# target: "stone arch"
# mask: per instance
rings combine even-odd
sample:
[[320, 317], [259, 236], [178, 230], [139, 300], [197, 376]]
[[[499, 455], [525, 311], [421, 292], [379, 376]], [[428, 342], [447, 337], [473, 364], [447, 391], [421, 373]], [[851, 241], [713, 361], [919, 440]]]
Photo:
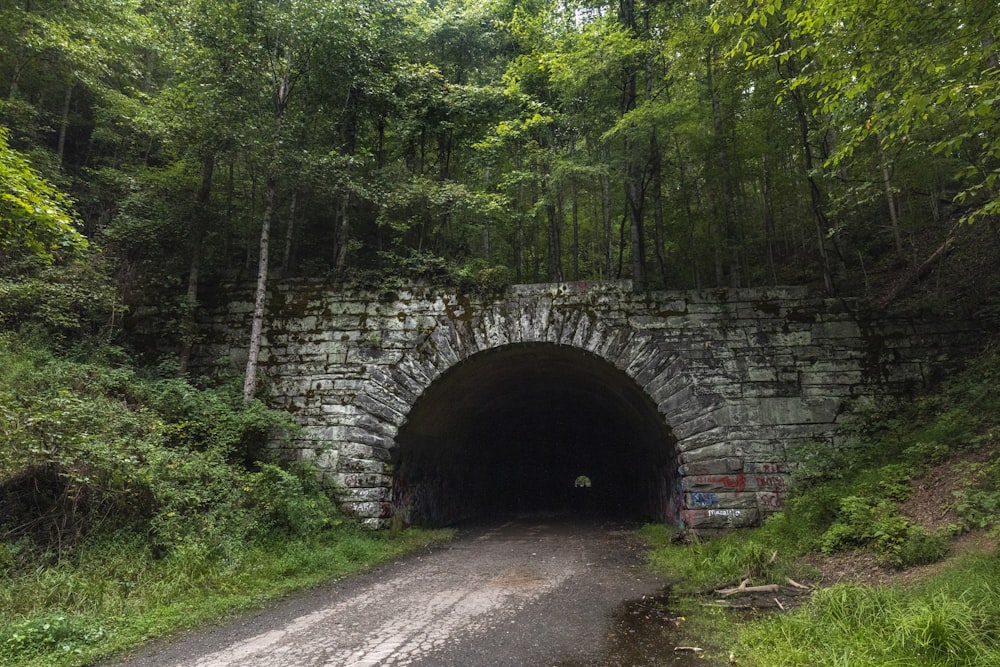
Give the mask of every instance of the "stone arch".
[[[341, 448], [345, 500], [355, 504], [355, 513], [381, 524], [399, 510], [399, 479], [393, 458], [399, 447], [398, 438], [413, 412], [441, 380], [484, 355], [525, 346], [551, 345], [555, 349], [572, 350], [614, 369], [634, 385], [634, 394], [656, 411], [665, 435], [672, 440], [669, 470], [662, 475], [661, 504], [669, 503], [671, 509], [658, 517], [684, 524], [691, 509], [684, 477], [691, 464], [710, 457], [714, 460], [731, 449], [725, 444], [733, 417], [724, 398], [715, 393], [705, 378], [694, 378], [687, 368], [692, 351], [671, 349], [659, 338], [636, 326], [621, 326], [585, 307], [554, 307], [554, 299], [534, 293], [501, 300], [488, 307], [458, 302], [447, 303], [416, 326], [420, 333], [412, 348], [400, 354], [395, 363], [373, 368], [353, 403], [360, 411], [359, 422], [378, 442], [382, 451], [375, 464], [363, 458], [352, 463], [350, 441]], [[365, 443], [357, 443], [363, 456], [371, 456]], [[726, 466], [741, 469], [742, 464], [729, 458]]]

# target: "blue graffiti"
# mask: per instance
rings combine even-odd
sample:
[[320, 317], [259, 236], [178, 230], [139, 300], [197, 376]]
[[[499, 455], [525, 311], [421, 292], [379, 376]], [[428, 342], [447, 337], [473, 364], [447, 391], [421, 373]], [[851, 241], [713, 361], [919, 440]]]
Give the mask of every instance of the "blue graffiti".
[[719, 499], [717, 493], [691, 493], [689, 496], [689, 501], [692, 506], [703, 507], [711, 507], [719, 504]]

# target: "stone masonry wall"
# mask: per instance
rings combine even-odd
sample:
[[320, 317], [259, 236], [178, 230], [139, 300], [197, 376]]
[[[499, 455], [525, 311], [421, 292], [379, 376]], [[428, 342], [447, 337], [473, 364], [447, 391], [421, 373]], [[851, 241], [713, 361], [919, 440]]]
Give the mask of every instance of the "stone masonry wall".
[[[633, 292], [628, 282], [582, 283], [517, 286], [497, 299], [481, 299], [443, 290], [412, 288], [389, 294], [336, 290], [316, 282], [282, 281], [271, 286], [261, 356], [261, 383], [269, 403], [291, 411], [304, 429], [295, 440], [278, 444], [291, 456], [312, 460], [341, 489], [340, 506], [373, 526], [387, 525], [391, 514], [391, 455], [394, 439], [414, 403], [442, 373], [475, 353], [502, 346], [543, 341], [590, 351], [630, 376], [655, 404], [677, 440], [683, 524], [694, 529], [752, 525], [780, 506], [794, 461], [788, 457], [793, 445], [806, 441], [835, 442], [847, 400], [883, 391], [897, 392], [926, 382], [945, 363], [979, 341], [974, 328], [961, 323], [932, 323], [858, 315], [856, 302], [810, 296], [804, 288]], [[205, 322], [205, 342], [197, 352], [202, 369], [220, 361], [242, 372], [252, 304], [249, 291], [233, 288], [234, 300], [211, 310]]]

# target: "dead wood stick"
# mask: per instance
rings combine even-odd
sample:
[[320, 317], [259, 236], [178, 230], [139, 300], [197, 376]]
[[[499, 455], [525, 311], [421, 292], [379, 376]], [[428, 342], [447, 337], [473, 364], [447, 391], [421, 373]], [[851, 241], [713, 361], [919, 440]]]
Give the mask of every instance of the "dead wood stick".
[[801, 584], [790, 578], [785, 579], [789, 585], [795, 588], [802, 590], [811, 590], [811, 587]]
[[884, 309], [891, 303], [912, 284], [920, 280], [933, 266], [939, 260], [950, 252], [953, 247], [956, 234], [961, 227], [961, 223], [956, 223], [951, 229], [943, 243], [920, 265], [909, 270], [902, 278], [898, 279], [882, 297], [878, 299], [878, 305]]
[[677, 646], [672, 649], [676, 652], [694, 652], [696, 653], [703, 652], [702, 648], [690, 646]]
[[709, 595], [713, 594], [716, 590], [720, 589], [733, 587], [739, 585], [741, 581], [740, 579], [735, 579], [724, 582], [721, 582], [708, 589], [703, 589], [701, 592], [702, 595]]
[[780, 588], [777, 584], [771, 584], [759, 586], [747, 586], [741, 585], [741, 587], [718, 590], [714, 592], [723, 597], [728, 597], [734, 595], [756, 593], [775, 593], [779, 592]]
[[777, 597], [775, 597], [774, 600], [780, 610], [784, 611], [786, 609], [785, 608]]

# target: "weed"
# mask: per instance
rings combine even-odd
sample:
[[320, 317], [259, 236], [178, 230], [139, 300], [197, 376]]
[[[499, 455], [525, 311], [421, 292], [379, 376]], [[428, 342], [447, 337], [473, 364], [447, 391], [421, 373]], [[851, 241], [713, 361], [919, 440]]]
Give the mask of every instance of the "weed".
[[650, 566], [665, 573], [677, 582], [675, 587], [681, 592], [702, 590], [728, 582], [749, 578], [755, 582], [783, 582], [787, 576], [798, 575], [790, 566], [789, 552], [784, 549], [786, 544], [774, 534], [763, 534], [756, 530], [756, 538], [748, 538], [748, 531], [735, 531], [712, 540], [693, 544], [672, 544], [670, 531], [661, 526], [645, 526], [640, 532], [641, 536], [654, 547], [650, 554]]
[[355, 528], [339, 516], [313, 468], [278, 466], [261, 447], [269, 430], [289, 428], [289, 418], [256, 402], [244, 403], [237, 386], [199, 388], [184, 379], [147, 377], [126, 368], [115, 368], [54, 353], [34, 338], [0, 332], [0, 456], [0, 664], [54, 667], [84, 664], [152, 637], [245, 609], [275, 595], [362, 569], [441, 535], [402, 530], [391, 538]]
[[818, 591], [804, 607], [790, 614], [773, 616], [763, 621], [741, 624], [738, 628], [738, 652], [753, 659], [746, 664], [795, 666], [916, 664], [937, 667], [982, 664], [997, 664], [1000, 659], [998, 596], [1000, 578], [995, 555], [963, 558], [936, 579], [915, 590], [842, 584]]

